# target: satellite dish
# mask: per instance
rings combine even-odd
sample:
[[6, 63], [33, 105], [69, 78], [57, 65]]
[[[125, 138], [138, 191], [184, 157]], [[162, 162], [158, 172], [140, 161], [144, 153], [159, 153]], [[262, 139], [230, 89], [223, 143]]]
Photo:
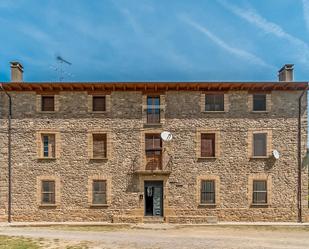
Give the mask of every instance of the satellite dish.
[[171, 141], [172, 139], [172, 134], [171, 133], [167, 131], [163, 131], [161, 134], [161, 137], [163, 141]]
[[280, 155], [278, 151], [277, 150], [273, 150], [272, 153], [272, 154], [275, 159], [279, 159]]

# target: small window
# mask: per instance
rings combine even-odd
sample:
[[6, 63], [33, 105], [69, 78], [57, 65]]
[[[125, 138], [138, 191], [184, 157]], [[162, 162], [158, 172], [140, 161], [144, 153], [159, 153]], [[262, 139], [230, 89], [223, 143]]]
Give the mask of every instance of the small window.
[[224, 111], [224, 94], [206, 94], [205, 97], [205, 111]]
[[55, 158], [55, 134], [42, 134], [42, 141], [43, 149], [42, 147], [43, 153], [43, 157], [46, 158]]
[[160, 97], [158, 96], [148, 96], [147, 99], [147, 123], [153, 124], [160, 123]]
[[55, 181], [44, 181], [46, 180], [42, 181], [41, 196], [41, 203], [44, 204], [55, 204]]
[[145, 143], [146, 163], [146, 170], [162, 170], [162, 141], [160, 135], [161, 134], [146, 134], [145, 137]]
[[215, 181], [213, 180], [202, 180], [201, 183], [201, 204], [215, 204]]
[[107, 138], [106, 134], [93, 134], [93, 158], [106, 158], [107, 156]]
[[263, 180], [254, 180], [253, 183], [253, 203], [256, 204], [266, 204], [267, 202], [267, 181]]
[[267, 134], [265, 133], [257, 133], [253, 134], [253, 156], [267, 156]]
[[253, 94], [253, 111], [266, 111], [266, 94]]
[[106, 181], [104, 180], [94, 180], [93, 183], [93, 195], [92, 204], [107, 204], [106, 191]]
[[93, 104], [92, 102], [93, 106], [92, 104], [93, 108], [93, 111], [96, 112], [96, 111], [101, 112], [106, 111], [106, 97], [104, 96], [93, 96], [92, 98]]
[[215, 134], [213, 133], [209, 133], [203, 134], [202, 132], [201, 137], [201, 157], [215, 157]]
[[53, 96], [42, 96], [41, 99], [41, 111], [48, 111], [52, 112], [55, 111], [55, 97]]

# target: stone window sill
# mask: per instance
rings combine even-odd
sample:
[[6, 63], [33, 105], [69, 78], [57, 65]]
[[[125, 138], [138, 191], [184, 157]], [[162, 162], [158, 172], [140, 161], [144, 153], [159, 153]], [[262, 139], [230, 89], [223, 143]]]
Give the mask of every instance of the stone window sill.
[[214, 113], [218, 114], [223, 113], [227, 113], [227, 111], [203, 111], [203, 113], [210, 114]]
[[216, 160], [217, 159], [216, 155], [215, 157], [200, 157], [196, 158], [200, 161], [205, 160]]
[[256, 208], [267, 208], [271, 205], [270, 204], [266, 203], [259, 203], [261, 204], [257, 203], [253, 203], [252, 202], [251, 207]]
[[146, 123], [145, 122], [144, 127], [162, 127], [162, 123]]
[[268, 156], [251, 156], [250, 159], [267, 159], [270, 157]]
[[98, 208], [103, 207], [101, 208], [107, 207], [110, 205], [108, 204], [92, 204], [91, 203], [90, 208]]
[[58, 112], [56, 111], [38, 111], [38, 113], [43, 114], [53, 114]]
[[106, 161], [109, 159], [107, 158], [104, 157], [100, 158], [90, 158], [91, 161]]
[[268, 111], [251, 111], [251, 113], [258, 114], [264, 114], [262, 113], [266, 114], [270, 112]]
[[199, 207], [204, 208], [216, 208], [217, 206], [217, 204], [215, 203], [209, 203], [205, 204], [199, 204]]
[[53, 208], [57, 207], [57, 204], [40, 204], [39, 207], [43, 207], [41, 208], [48, 207]]
[[38, 160], [55, 160], [58, 158], [54, 157], [39, 157]]
[[105, 114], [108, 112], [106, 111], [89, 111], [89, 113], [94, 114]]

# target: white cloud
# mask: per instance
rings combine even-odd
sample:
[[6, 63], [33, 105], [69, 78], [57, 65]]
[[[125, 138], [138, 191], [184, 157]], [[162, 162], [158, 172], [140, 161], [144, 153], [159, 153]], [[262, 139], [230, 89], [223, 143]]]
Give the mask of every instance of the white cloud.
[[255, 55], [249, 52], [242, 49], [231, 46], [214, 34], [207, 29], [203, 26], [187, 17], [183, 16], [180, 18], [185, 22], [190, 25], [197, 30], [204, 34], [217, 45], [228, 52], [240, 58], [248, 61], [252, 63], [267, 67], [274, 69], [275, 67], [272, 66], [267, 63], [262, 59]]
[[[219, 3], [224, 7], [229, 10], [236, 15], [240, 17], [259, 28], [265, 32], [286, 40], [295, 45], [296, 48], [300, 51], [298, 55], [299, 60], [304, 63], [309, 63], [309, 46], [305, 42], [298, 38], [288, 33], [279, 25], [269, 21], [260, 15], [253, 9], [243, 9], [233, 5], [229, 3], [224, 0], [218, 0]], [[306, 0], [304, 0], [304, 2], [309, 2]]]
[[304, 17], [308, 31], [309, 31], [309, 0], [302, 0], [303, 6]]

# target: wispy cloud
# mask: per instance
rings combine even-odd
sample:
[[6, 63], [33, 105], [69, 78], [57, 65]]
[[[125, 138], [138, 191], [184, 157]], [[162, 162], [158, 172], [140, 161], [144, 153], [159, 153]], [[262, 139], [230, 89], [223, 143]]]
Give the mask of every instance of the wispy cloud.
[[308, 31], [309, 31], [309, 0], [302, 0], [303, 6], [304, 17]]
[[210, 31], [205, 27], [185, 16], [181, 16], [180, 18], [185, 22], [190, 25], [194, 28], [207, 36], [210, 40], [223, 49], [232, 54], [240, 58], [250, 62], [256, 64], [263, 66], [268, 67], [273, 69], [274, 67], [265, 62], [264, 60], [253, 54], [245, 50], [238, 48], [232, 46], [228, 44], [213, 33]]
[[[287, 32], [279, 25], [275, 23], [269, 21], [260, 15], [252, 8], [248, 9], [244, 9], [237, 6], [231, 4], [224, 0], [218, 0], [219, 3], [224, 7], [236, 15], [259, 28], [265, 32], [273, 35], [282, 39], [288, 40], [290, 43], [294, 44], [296, 48], [300, 51], [298, 55], [299, 60], [305, 63], [309, 63], [309, 46], [305, 42], [298, 38], [292, 35]], [[308, 2], [308, 0], [303, 0], [303, 2]]]

